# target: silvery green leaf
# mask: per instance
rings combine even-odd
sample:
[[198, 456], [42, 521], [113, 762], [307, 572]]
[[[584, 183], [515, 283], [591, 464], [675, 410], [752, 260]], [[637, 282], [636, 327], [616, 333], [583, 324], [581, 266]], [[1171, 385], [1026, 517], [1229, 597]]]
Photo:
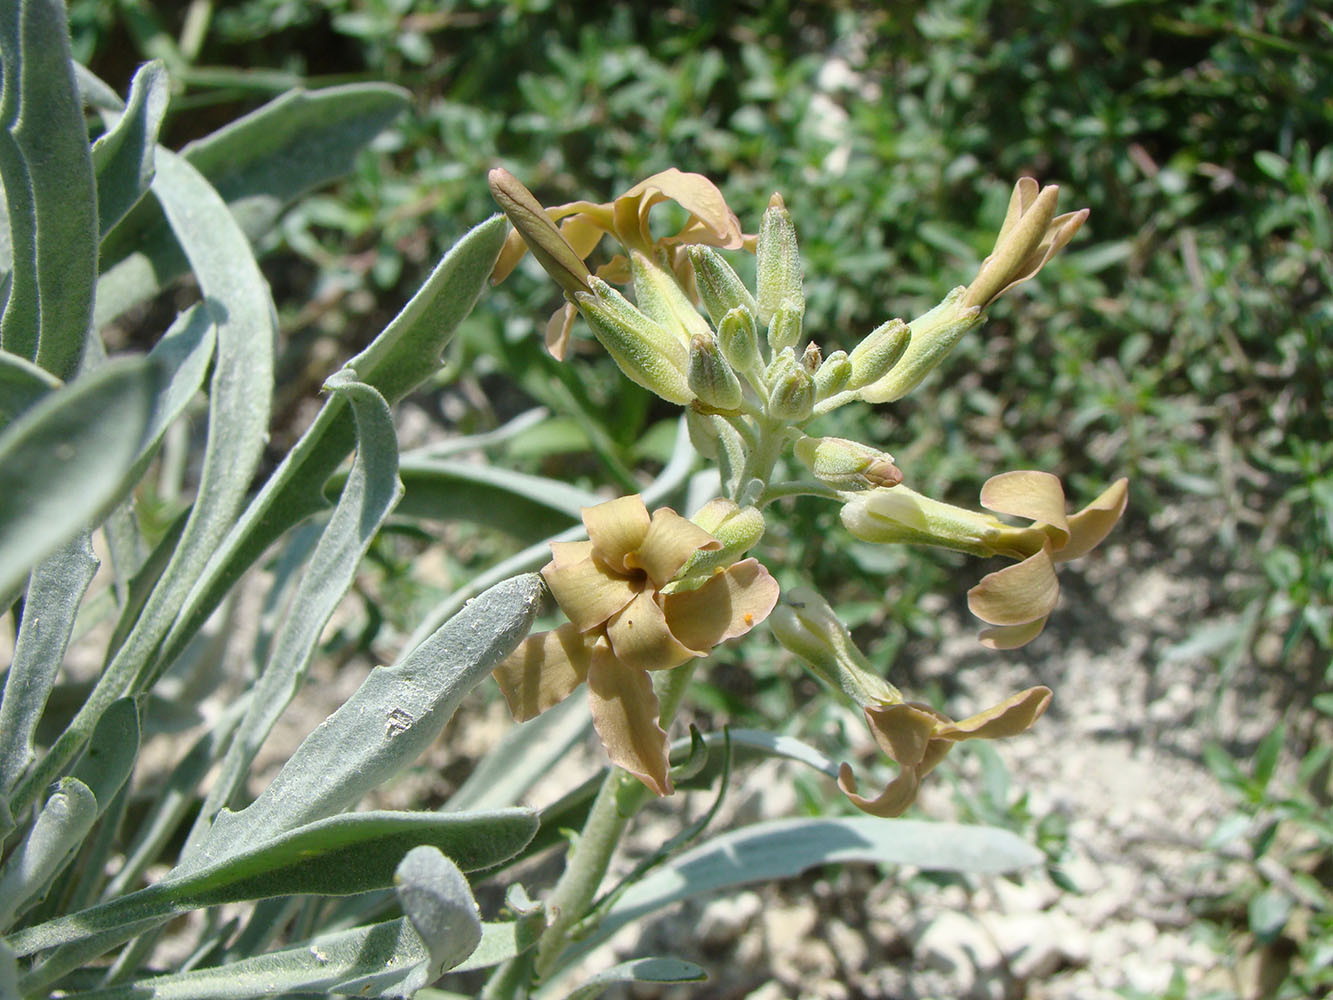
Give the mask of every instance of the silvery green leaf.
[[761, 822], [722, 834], [673, 858], [626, 889], [605, 914], [594, 934], [573, 946], [565, 961], [584, 954], [626, 925], [675, 902], [750, 883], [791, 877], [818, 865], [853, 862], [915, 866], [927, 870], [998, 874], [1041, 863], [1042, 853], [1011, 832], [997, 828], [910, 820], [855, 817], [834, 819], [792, 819]]
[[154, 151], [159, 131], [169, 98], [167, 73], [160, 62], [152, 61], [139, 68], [132, 81], [129, 99], [123, 113], [113, 126], [93, 144], [91, 155], [96, 176], [99, 229], [102, 239], [135, 206], [149, 189], [154, 173]]
[[[335, 395], [327, 401], [314, 422], [260, 491], [209, 565], [208, 571], [195, 587], [163, 646], [162, 660], [172, 661], [243, 572], [287, 529], [328, 506], [322, 487], [354, 446], [355, 432], [344, 398]], [[506, 224], [498, 215], [467, 233], [446, 255], [423, 286], [390, 325], [349, 366], [359, 379], [379, 391], [391, 405], [438, 369], [440, 355], [482, 291], [505, 238]]]
[[376, 812], [345, 814], [297, 828], [260, 845], [237, 852], [216, 863], [187, 870], [179, 867], [156, 884], [91, 908], [11, 933], [6, 941], [20, 956], [93, 938], [102, 952], [176, 914], [216, 904], [299, 894], [347, 896], [392, 886], [397, 866], [407, 852], [423, 843], [437, 848], [464, 870], [477, 870], [497, 863], [520, 851], [536, 830], [536, 816], [530, 810], [510, 809], [484, 813], [459, 814]]
[[705, 970], [690, 962], [668, 957], [656, 958], [645, 958], [624, 962], [594, 975], [586, 980], [578, 988], [566, 995], [565, 1000], [592, 1000], [615, 984], [636, 982], [667, 983], [703, 982], [708, 978]]
[[140, 736], [138, 708], [133, 698], [122, 698], [113, 703], [101, 717], [84, 754], [73, 771], [73, 776], [83, 782], [95, 796], [100, 811], [106, 808], [130, 775], [138, 755]]
[[255, 684], [250, 709], [230, 747], [202, 809], [196, 829], [202, 829], [235, 794], [262, 743], [299, 688], [326, 623], [352, 583], [363, 556], [379, 528], [403, 492], [397, 477], [397, 437], [387, 402], [373, 388], [353, 380], [346, 369], [329, 380], [325, 387], [347, 399], [355, 417], [358, 442], [356, 457], [338, 501], [293, 596], [267, 662]]
[[6, 797], [33, 758], [33, 736], [63, 660], [82, 597], [99, 565], [86, 531], [48, 557], [33, 570], [29, 580], [24, 610], [0, 706], [0, 798]]
[[71, 378], [78, 369], [90, 323], [97, 266], [96, 192], [86, 129], [73, 72], [64, 5], [60, 0], [32, 0], [5, 6], [0, 21], [0, 65], [5, 66], [3, 94], [0, 98], [0, 121], [5, 125], [0, 170], [6, 197], [13, 256], [12, 283], [0, 327], [0, 347], [35, 362], [61, 379]]
[[43, 397], [0, 434], [0, 595], [21, 584], [31, 567], [93, 523], [121, 493], [127, 473], [132, 468], [151, 417], [158, 377], [156, 366], [142, 357], [116, 360]]
[[95, 820], [98, 806], [93, 794], [82, 781], [68, 777], [60, 781], [55, 792], [48, 798], [27, 836], [15, 849], [0, 871], [0, 928], [7, 928], [25, 908], [25, 904], [36, 901], [84, 838]]
[[392, 666], [374, 668], [357, 692], [308, 736], [261, 795], [243, 811], [220, 813], [187, 864], [199, 868], [268, 840], [292, 828], [351, 808], [368, 792], [409, 766], [438, 736], [461, 701], [525, 637], [536, 614], [542, 593], [540, 577], [530, 574], [500, 583], [475, 599], [424, 642]]
[[17, 958], [9, 947], [0, 940], [0, 997], [19, 997]]
[[[204, 297], [204, 310], [216, 327], [217, 346], [209, 392], [209, 433], [201, 465], [198, 491], [178, 544], [133, 627], [87, 701], [33, 772], [16, 790], [16, 801], [21, 807], [64, 768], [83, 745], [104, 709], [121, 694], [146, 690], [166, 664], [152, 657], [198, 576], [234, 521], [267, 438], [276, 321], [271, 297], [246, 240], [219, 196], [183, 158], [160, 149], [152, 188], [186, 251]], [[113, 362], [76, 381], [71, 389], [102, 374]], [[100, 427], [110, 423], [104, 413], [95, 423]]]
[[396, 875], [396, 894], [404, 911], [429, 949], [431, 960], [420, 986], [426, 985], [462, 962], [477, 948], [482, 936], [480, 911], [465, 877], [454, 863], [433, 847], [423, 846], [411, 850], [399, 865]]
[[62, 384], [60, 380], [25, 358], [0, 349], [0, 431], [4, 430], [9, 424], [42, 397]]
[[[283, 210], [302, 195], [349, 172], [358, 153], [408, 106], [408, 96], [404, 90], [382, 84], [354, 84], [315, 91], [293, 90], [182, 150], [182, 154], [220, 195], [247, 239], [253, 241], [270, 230]], [[104, 271], [98, 284], [96, 322], [100, 327], [184, 272], [187, 266], [158, 207], [146, 200], [135, 207], [103, 244]]]

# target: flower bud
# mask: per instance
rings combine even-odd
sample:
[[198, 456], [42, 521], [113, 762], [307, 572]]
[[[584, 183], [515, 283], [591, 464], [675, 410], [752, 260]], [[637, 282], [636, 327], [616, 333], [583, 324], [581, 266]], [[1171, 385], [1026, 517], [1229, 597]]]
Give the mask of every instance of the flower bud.
[[853, 497], [842, 509], [840, 516], [844, 525], [853, 536], [863, 541], [881, 544], [902, 543], [940, 546], [980, 556], [996, 555], [996, 546], [1008, 531], [1017, 531], [991, 515], [944, 503], [922, 495], [905, 486], [899, 486], [869, 490]]
[[694, 268], [696, 287], [712, 322], [719, 327], [726, 314], [736, 308], [743, 308], [753, 315], [757, 313], [758, 307], [754, 298], [735, 271], [722, 255], [711, 247], [692, 245], [686, 250]]
[[724, 356], [736, 370], [746, 373], [754, 372], [761, 365], [757, 326], [754, 315], [749, 309], [742, 305], [727, 311], [718, 325], [717, 340]]
[[890, 371], [907, 350], [911, 335], [909, 327], [902, 319], [894, 318], [879, 326], [854, 347], [850, 355], [852, 370], [846, 388], [856, 389], [876, 381]]
[[632, 279], [637, 306], [644, 314], [667, 330], [677, 335], [683, 344], [688, 344], [694, 335], [711, 336], [711, 331], [704, 319], [687, 297], [670, 270], [662, 267], [637, 249], [630, 252]]
[[823, 360], [822, 351], [817, 344], [812, 341], [806, 345], [801, 358], [801, 364], [812, 376], [816, 372]]
[[800, 340], [804, 307], [803, 299], [788, 299], [772, 313], [769, 322], [767, 337], [771, 353], [774, 357], [784, 349], [794, 348]]
[[787, 346], [770, 367], [770, 391], [767, 407], [768, 416], [788, 422], [799, 423], [809, 418], [812, 414], [815, 396], [813, 377], [796, 361], [793, 349]]
[[766, 526], [762, 513], [754, 506], [739, 506], [731, 499], [717, 498], [704, 505], [690, 520], [710, 533], [723, 546], [717, 551], [699, 550], [693, 554], [676, 578], [685, 582], [687, 589], [690, 583], [704, 581], [718, 569], [730, 566], [761, 540]]
[[590, 273], [583, 260], [568, 242], [537, 199], [516, 177], [501, 168], [494, 168], [488, 175], [488, 182], [493, 196], [509, 220], [543, 268], [569, 294], [588, 291]]
[[892, 704], [902, 702], [901, 692], [871, 671], [865, 658], [834, 611], [818, 593], [807, 587], [798, 587], [783, 593], [781, 601], [767, 619], [771, 630], [782, 645], [803, 660], [814, 673], [831, 685], [840, 688], [860, 706]]
[[794, 225], [780, 195], [774, 193], [763, 217], [756, 245], [758, 318], [761, 323], [768, 322], [776, 311], [789, 300], [803, 303], [801, 266]]
[[706, 406], [719, 411], [736, 411], [740, 407], [743, 395], [742, 388], [735, 373], [722, 355], [711, 333], [705, 334], [695, 334], [691, 341], [688, 374], [688, 385], [699, 401]]
[[893, 463], [892, 456], [855, 441], [836, 437], [804, 437], [794, 445], [794, 454], [819, 480], [837, 489], [848, 490], [895, 486], [902, 481], [902, 473]]
[[595, 335], [627, 377], [670, 402], [684, 405], [693, 401], [694, 395], [687, 384], [688, 351], [678, 335], [667, 330], [646, 316], [606, 282], [593, 276], [588, 279], [593, 292], [575, 292], [572, 298]]
[[951, 291], [939, 305], [910, 323], [910, 341], [900, 360], [881, 378], [859, 389], [861, 399], [873, 403], [890, 402], [901, 398], [917, 386], [927, 374], [940, 364], [964, 334], [980, 324], [982, 320], [980, 308], [964, 304], [965, 289], [961, 286]]
[[838, 350], [829, 355], [818, 368], [814, 375], [817, 399], [821, 400], [830, 397], [845, 388], [848, 384], [853, 372], [853, 366], [846, 351]]

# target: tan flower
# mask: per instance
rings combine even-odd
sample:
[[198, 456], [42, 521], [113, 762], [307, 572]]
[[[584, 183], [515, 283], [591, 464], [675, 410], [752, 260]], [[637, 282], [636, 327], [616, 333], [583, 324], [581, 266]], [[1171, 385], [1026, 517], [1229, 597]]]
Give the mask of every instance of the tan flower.
[[1038, 686], [1023, 691], [987, 710], [956, 723], [927, 704], [897, 703], [865, 707], [863, 711], [874, 738], [884, 752], [899, 765], [899, 775], [874, 799], [857, 794], [857, 785], [850, 766], [844, 762], [840, 767], [838, 783], [845, 795], [860, 810], [881, 817], [900, 816], [915, 800], [921, 781], [947, 754], [954, 744], [970, 739], [992, 739], [1012, 736], [1027, 730], [1045, 710], [1051, 698], [1051, 690]]
[[981, 505], [996, 512], [1027, 518], [1034, 522], [1030, 529], [1008, 529], [1009, 550], [997, 549], [1022, 561], [986, 576], [968, 592], [968, 605], [973, 614], [993, 627], [982, 631], [981, 643], [995, 649], [1017, 648], [1037, 637], [1058, 600], [1059, 588], [1054, 566], [1082, 556], [1100, 544], [1122, 516], [1127, 504], [1127, 479], [1119, 479], [1078, 513], [1065, 517], [1065, 497], [1059, 479], [1045, 472], [1015, 471], [990, 478], [982, 488]]
[[[738, 220], [715, 185], [702, 175], [671, 168], [650, 176], [610, 202], [599, 204], [581, 200], [543, 209], [551, 221], [561, 223], [556, 231], [579, 264], [586, 260], [605, 234], [615, 237], [627, 251], [637, 251], [652, 260], [660, 248], [668, 252], [672, 266], [679, 272], [688, 267], [688, 260], [678, 252], [688, 245], [703, 245], [735, 250], [746, 244]], [[508, 172], [498, 168], [490, 172], [491, 189], [516, 228], [509, 235], [491, 276], [495, 284], [507, 277], [530, 246], [536, 250], [544, 268], [552, 258], [542, 249], [551, 239], [529, 209], [537, 200]], [[665, 201], [674, 201], [689, 213], [686, 223], [675, 235], [654, 238], [649, 223], [652, 206]], [[563, 358], [576, 309], [568, 303], [554, 314], [546, 329], [546, 344], [556, 358]], [[620, 285], [631, 279], [629, 257], [619, 254], [597, 269], [595, 276]], [[569, 273], [579, 276], [579, 269], [562, 262], [570, 258], [562, 251], [555, 256], [560, 263], [552, 275], [570, 292]]]
[[1035, 276], [1050, 259], [1071, 240], [1087, 219], [1090, 210], [1084, 209], [1058, 216], [1054, 215], [1059, 189], [1054, 184], [1041, 189], [1032, 177], [1019, 178], [1013, 190], [1005, 218], [991, 254], [983, 262], [977, 275], [967, 289], [962, 306], [986, 308], [1003, 293]]
[[659, 722], [658, 704], [648, 671], [672, 668], [708, 653], [718, 643], [744, 634], [767, 617], [778, 598], [778, 584], [755, 559], [743, 560], [713, 574], [697, 589], [662, 593], [696, 552], [718, 550], [722, 545], [705, 530], [666, 507], [649, 514], [640, 497], [635, 494], [582, 510], [589, 541], [552, 544], [553, 559], [541, 572], [570, 624], [530, 637], [493, 672], [517, 721], [529, 720], [562, 700], [587, 681], [594, 724], [612, 762], [634, 774], [660, 796], [671, 793], [667, 738]]

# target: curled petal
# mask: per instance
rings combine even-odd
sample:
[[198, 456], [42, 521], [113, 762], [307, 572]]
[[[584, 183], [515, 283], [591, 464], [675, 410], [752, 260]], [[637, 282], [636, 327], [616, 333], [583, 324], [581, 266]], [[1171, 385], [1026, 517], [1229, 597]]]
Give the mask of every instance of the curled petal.
[[1037, 637], [1044, 628], [1047, 618], [1044, 616], [1026, 624], [1007, 626], [994, 626], [983, 630], [979, 635], [979, 642], [988, 648], [998, 650], [1006, 650], [1018, 648], [1027, 644]]
[[1065, 512], [1066, 500], [1059, 478], [1049, 473], [1031, 470], [1019, 470], [1005, 473], [989, 478], [983, 486], [980, 497], [982, 506], [995, 512], [1026, 518], [1032, 521], [1054, 527], [1058, 537], [1054, 547], [1059, 548], [1068, 539], [1069, 533]]
[[633, 568], [626, 558], [638, 549], [647, 535], [651, 523], [649, 514], [639, 494], [633, 494], [581, 509], [582, 518], [595, 552], [599, 559], [616, 572], [625, 573]]
[[898, 817], [914, 802], [919, 788], [919, 777], [913, 768], [903, 767], [896, 778], [890, 782], [882, 793], [874, 799], [864, 797], [856, 793], [857, 786], [851, 767], [846, 763], [842, 763], [839, 770], [838, 785], [848, 799], [861, 811], [882, 818]]
[[1044, 712], [1053, 696], [1051, 690], [1043, 686], [1037, 686], [1015, 694], [989, 709], [958, 722], [950, 722], [938, 727], [934, 734], [936, 738], [956, 742], [972, 738], [991, 739], [1008, 737], [1027, 731]]
[[1076, 514], [1069, 518], [1070, 537], [1068, 543], [1055, 554], [1056, 562], [1063, 562], [1078, 558], [1097, 546], [1109, 533], [1124, 513], [1127, 503], [1127, 479], [1123, 478], [1114, 483], [1098, 497]]
[[558, 361], [563, 360], [568, 350], [568, 344], [577, 310], [573, 304], [567, 302], [552, 314], [545, 327], [544, 340], [548, 352]]
[[699, 588], [667, 595], [663, 599], [664, 612], [671, 631], [687, 647], [703, 652], [728, 639], [743, 635], [767, 618], [776, 604], [779, 594], [778, 583], [755, 558], [744, 560], [713, 576]]
[[593, 555], [591, 543], [553, 543], [554, 560], [540, 571], [560, 608], [579, 631], [586, 632], [601, 625], [628, 605], [638, 591], [626, 577], [617, 574]]
[[672, 580], [693, 554], [700, 550], [713, 551], [721, 548], [721, 543], [705, 530], [669, 508], [660, 508], [653, 512], [647, 533], [635, 551], [626, 556], [626, 563], [630, 567], [643, 569], [658, 590]]
[[889, 705], [871, 706], [864, 709], [865, 718], [877, 743], [890, 758], [904, 768], [914, 768], [925, 759], [930, 741], [938, 725], [948, 719], [926, 705], [900, 703]]
[[1045, 617], [1053, 610], [1058, 599], [1059, 587], [1049, 549], [1045, 548], [1030, 557], [986, 576], [968, 592], [968, 606], [974, 615], [991, 625], [1024, 625]]
[[538, 634], [527, 639], [492, 672], [516, 721], [525, 721], [535, 717], [566, 698], [586, 677], [590, 662], [592, 641], [571, 625], [564, 625], [556, 630]]
[[612, 762], [637, 777], [659, 796], [671, 795], [667, 737], [659, 722], [659, 706], [649, 676], [642, 671], [626, 669], [606, 645], [600, 644], [593, 648], [587, 679], [594, 726]]
[[654, 599], [652, 591], [642, 591], [622, 611], [607, 623], [607, 636], [616, 657], [625, 668], [641, 671], [672, 668], [706, 652], [690, 648], [682, 643], [673, 635], [661, 608]]
[[653, 205], [664, 200], [674, 200], [693, 216], [681, 233], [662, 243], [679, 242], [701, 243], [728, 249], [739, 249], [744, 243], [738, 219], [727, 204], [720, 190], [705, 176], [672, 167], [646, 178], [617, 199], [617, 207], [622, 200], [633, 204], [641, 226], [646, 233], [648, 212]]

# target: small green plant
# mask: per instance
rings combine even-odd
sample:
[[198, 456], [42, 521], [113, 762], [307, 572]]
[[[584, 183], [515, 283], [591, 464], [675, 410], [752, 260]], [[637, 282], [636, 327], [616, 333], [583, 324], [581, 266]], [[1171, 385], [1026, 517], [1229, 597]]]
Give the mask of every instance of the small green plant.
[[[990, 477], [975, 511], [931, 499], [880, 448], [820, 430], [817, 421], [846, 405], [895, 403], [919, 386], [1007, 289], [1034, 276], [1077, 232], [1087, 212], [1055, 215], [1056, 189], [1018, 181], [993, 248], [973, 279], [912, 320], [888, 320], [850, 349], [823, 351], [806, 330], [803, 268], [791, 215], [776, 195], [750, 238], [710, 180], [674, 169], [657, 173], [609, 203], [578, 202], [547, 209], [504, 170], [490, 176], [503, 211], [463, 235], [404, 308], [363, 350], [326, 376], [322, 409], [270, 472], [262, 462], [274, 394], [275, 306], [251, 248], [292, 200], [351, 167], [353, 156], [405, 108], [403, 92], [367, 83], [285, 95], [176, 154], [157, 141], [170, 92], [162, 63], [141, 67], [125, 101], [73, 59], [60, 0], [25, 0], [0, 25], [7, 245], [0, 356], [0, 593], [17, 627], [0, 710], [0, 995], [209, 997], [286, 994], [415, 995], [449, 973], [485, 972], [484, 997], [593, 996], [617, 981], [696, 982], [704, 970], [671, 958], [641, 958], [577, 984], [566, 982], [581, 957], [621, 927], [682, 899], [823, 864], [860, 861], [983, 874], [1039, 864], [1042, 854], [1008, 830], [897, 819], [954, 743], [1022, 733], [1045, 711], [1051, 691], [1035, 686], [960, 721], [906, 697], [873, 668], [828, 599], [784, 569], [762, 547], [787, 498], [806, 495], [836, 506], [847, 545], [924, 544], [1011, 561], [968, 591], [986, 646], [1014, 649], [1040, 633], [1059, 598], [1055, 566], [1095, 548], [1126, 509], [1123, 479], [1070, 515], [1059, 478], [1025, 469]], [[399, 453], [391, 406], [438, 372], [445, 348], [491, 278], [503, 278], [529, 249], [567, 296], [547, 328], [550, 349], [565, 354], [580, 315], [625, 377], [683, 412], [655, 477], [621, 467], [613, 499], [557, 480], [457, 458], [459, 453], [538, 433], [530, 418], [495, 433]], [[509, 529], [529, 545], [476, 571], [424, 617], [393, 664], [374, 668], [359, 689], [304, 740], [258, 796], [249, 787], [258, 753], [321, 651], [321, 635], [388, 520], [463, 520]], [[699, 665], [720, 645], [763, 627], [860, 713], [895, 769], [881, 793], [863, 797], [850, 768], [789, 737], [759, 729], [667, 735]], [[474, 688], [493, 675], [521, 726], [514, 728], [437, 811], [356, 810], [368, 794], [415, 763]], [[835, 780], [856, 814], [770, 820], [719, 833], [709, 829], [735, 763], [748, 756], [784, 757]], [[642, 807], [682, 786], [716, 788], [714, 806], [606, 887], [611, 860]], [[206, 721], [197, 704], [227, 676], [206, 625], [251, 586], [264, 590], [245, 691]], [[141, 355], [108, 351], [100, 331], [188, 272], [200, 294]], [[184, 460], [164, 439], [189, 416], [205, 432], [187, 505], [165, 523], [145, 476]], [[518, 803], [592, 728], [610, 761], [540, 812]], [[101, 668], [88, 690], [69, 690], [59, 671], [69, 644], [102, 616]], [[551, 890], [527, 892], [509, 873], [517, 862], [563, 848], [564, 872]], [[199, 735], [150, 776], [139, 751], [184, 719], [200, 723]], [[671, 201], [687, 220], [673, 237], [654, 235], [652, 207]], [[94, 538], [109, 554], [110, 596], [84, 599], [98, 566]], [[756, 282], [749, 288], [721, 251], [753, 251]], [[625, 249], [592, 273], [586, 261], [607, 234]], [[564, 621], [529, 636], [549, 591]], [[474, 890], [484, 882], [506, 901], [484, 921]]]

